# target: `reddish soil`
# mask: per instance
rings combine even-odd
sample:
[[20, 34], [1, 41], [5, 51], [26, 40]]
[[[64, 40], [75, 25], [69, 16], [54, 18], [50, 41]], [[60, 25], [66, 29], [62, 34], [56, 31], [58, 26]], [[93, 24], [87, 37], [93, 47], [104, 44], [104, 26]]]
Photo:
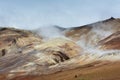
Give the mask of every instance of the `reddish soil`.
[[[101, 62], [99, 63], [94, 63], [87, 65], [85, 65], [85, 66], [70, 70], [62, 71], [64, 72], [59, 72], [51, 74], [38, 76], [36, 75], [20, 76], [16, 77], [10, 80], [120, 80], [120, 62]], [[1, 75], [0, 78], [0, 80], [6, 80], [4, 75]]]

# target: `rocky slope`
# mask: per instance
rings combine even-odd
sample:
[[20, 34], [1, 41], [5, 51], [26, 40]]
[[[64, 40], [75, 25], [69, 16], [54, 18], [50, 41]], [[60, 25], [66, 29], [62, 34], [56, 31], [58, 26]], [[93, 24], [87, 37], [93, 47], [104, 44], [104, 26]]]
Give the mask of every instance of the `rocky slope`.
[[12, 28], [1, 28], [0, 31], [0, 56], [5, 56], [9, 54], [15, 53], [15, 50], [17, 52], [19, 48], [23, 48], [22, 47], [37, 43], [41, 43], [42, 42], [42, 38], [40, 36], [36, 35], [35, 35], [31, 32], [30, 31], [20, 30]]
[[102, 49], [108, 49], [119, 50], [120, 48], [120, 31], [118, 31], [116, 32], [104, 39], [100, 41], [99, 42], [98, 44], [100, 45]]
[[83, 40], [84, 40], [85, 44], [88, 45], [88, 44], [91, 45], [97, 45], [99, 41], [118, 31], [120, 31], [120, 19], [111, 18], [103, 21], [101, 21], [94, 23], [82, 26], [68, 29], [65, 31], [65, 35], [71, 39], [76, 41]]
[[[14, 79], [14, 77], [24, 76], [29, 75], [35, 75], [40, 76], [40, 80], [42, 80], [40, 75], [42, 75], [53, 74], [53, 73], [72, 69], [76, 69], [78, 67], [86, 66], [90, 66], [95, 62], [95, 66], [105, 62], [107, 61], [111, 62], [120, 60], [120, 32], [120, 19], [111, 18], [106, 20], [78, 27], [70, 28], [67, 29], [58, 27], [55, 26], [48, 30], [41, 29], [33, 31], [22, 30], [11, 28], [1, 28], [0, 31], [0, 78], [3, 79]], [[96, 62], [99, 62], [99, 64], [97, 63]]]

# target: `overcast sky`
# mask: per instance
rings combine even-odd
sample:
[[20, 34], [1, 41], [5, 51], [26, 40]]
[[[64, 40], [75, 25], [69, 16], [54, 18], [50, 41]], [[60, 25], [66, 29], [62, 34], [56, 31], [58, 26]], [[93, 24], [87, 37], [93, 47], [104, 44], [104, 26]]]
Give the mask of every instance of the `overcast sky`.
[[73, 27], [82, 25], [87, 24], [101, 20], [106, 19], [112, 16], [115, 17], [120, 17], [120, 0], [0, 0], [0, 26], [11, 26], [15, 27], [28, 29], [32, 29], [43, 26], [50, 25], [58, 25], [64, 27]]

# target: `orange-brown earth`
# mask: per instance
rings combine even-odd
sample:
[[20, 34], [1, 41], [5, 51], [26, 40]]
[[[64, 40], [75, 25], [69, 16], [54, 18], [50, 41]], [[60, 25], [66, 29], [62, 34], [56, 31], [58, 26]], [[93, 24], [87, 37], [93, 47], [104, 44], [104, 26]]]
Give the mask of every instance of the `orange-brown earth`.
[[118, 32], [114, 33], [108, 37], [100, 41], [98, 44], [102, 46], [100, 48], [104, 49], [108, 49], [106, 50], [111, 49], [115, 50], [120, 49], [120, 31], [116, 31]]
[[25, 30], [21, 30], [12, 28], [1, 28], [0, 31], [0, 80], [120, 80], [120, 76], [119, 78], [120, 73], [119, 69], [120, 69], [120, 38], [120, 19], [111, 18], [106, 20], [74, 28], [70, 28], [61, 30], [60, 29], [61, 33], [64, 37], [59, 36], [59, 37], [46, 40], [45, 38], [44, 40], [44, 35], [39, 34], [39, 35], [34, 32]]
[[[103, 62], [96, 62], [86, 65], [79, 67], [75, 69], [63, 71], [58, 72], [46, 75], [40, 75], [42, 76], [37, 75], [33, 75], [21, 76], [16, 77], [10, 80], [120, 80], [120, 75], [119, 77], [120, 73], [120, 69], [119, 71], [120, 67], [120, 62], [113, 62], [105, 61]], [[1, 76], [3, 77], [0, 77], [0, 80], [5, 80], [5, 76]]]

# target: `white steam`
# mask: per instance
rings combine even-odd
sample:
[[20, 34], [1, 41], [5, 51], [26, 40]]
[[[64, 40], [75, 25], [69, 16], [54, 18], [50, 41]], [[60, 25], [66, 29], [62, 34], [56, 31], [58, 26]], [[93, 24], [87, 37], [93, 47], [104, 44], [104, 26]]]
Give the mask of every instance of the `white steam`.
[[101, 0], [99, 1], [95, 0], [89, 1], [91, 0], [74, 0], [76, 1], [70, 0], [65, 0], [67, 1], [59, 0], [60, 1], [56, 0], [51, 1], [47, 0], [43, 1], [39, 0], [35, 1], [31, 0], [15, 0], [11, 1], [7, 0], [0, 0], [0, 26], [11, 26], [24, 29], [32, 29], [40, 27], [38, 26], [46, 25], [50, 24], [57, 25], [65, 27], [78, 26], [83, 25], [97, 21], [103, 19], [111, 17], [111, 16], [116, 17], [120, 17], [120, 11], [119, 9], [120, 5], [120, 1], [118, 0]]
[[45, 26], [41, 27], [36, 30], [36, 33], [43, 37], [44, 39], [48, 39], [60, 37], [64, 37], [63, 33], [62, 32], [64, 31], [56, 26], [52, 25], [50, 26]]
[[112, 54], [116, 54], [116, 53], [120, 54], [120, 50], [100, 50], [98, 46], [98, 42], [101, 40], [105, 39], [106, 38], [115, 32], [117, 32], [116, 26], [113, 25], [113, 23], [108, 23], [108, 24], [100, 22], [93, 24], [91, 24], [89, 25], [93, 27], [90, 32], [89, 32], [86, 34], [82, 35], [77, 43], [79, 46], [83, 48], [84, 52], [83, 53], [93, 54], [97, 54], [101, 56], [102, 55]]
[[[45, 39], [49, 39], [59, 37], [64, 37], [63, 33], [62, 33], [61, 29], [58, 28], [54, 26], [41, 26], [50, 24], [62, 26], [67, 28], [72, 26], [74, 27], [83, 25], [97, 21], [102, 19], [112, 17], [110, 16], [120, 17], [120, 11], [119, 9], [120, 5], [120, 1], [118, 0], [108, 0], [110, 1], [104, 0], [95, 0], [89, 1], [91, 0], [87, 0], [81, 1], [83, 0], [74, 0], [76, 1], [70, 0], [63, 1], [61, 0], [50, 0], [52, 1], [39, 0], [38, 2], [30, 0], [27, 1], [27, 0], [12, 1], [8, 1], [2, 0], [4, 1], [0, 1], [0, 26], [5, 27], [3, 26], [7, 27], [9, 26], [18, 28], [27, 29], [37, 29], [34, 31]], [[113, 32], [111, 25], [108, 25], [100, 23], [98, 24], [91, 25], [95, 28], [88, 33], [89, 35], [84, 34], [77, 43], [87, 52], [99, 54], [104, 54], [109, 53], [109, 51], [107, 52], [101, 51], [94, 46], [95, 45], [96, 45], [98, 41], [103, 39], [112, 34]], [[86, 36], [90, 37], [88, 38], [89, 40], [86, 39]], [[107, 29], [104, 29], [104, 27], [107, 27]], [[95, 27], [98, 26], [100, 27]]]

